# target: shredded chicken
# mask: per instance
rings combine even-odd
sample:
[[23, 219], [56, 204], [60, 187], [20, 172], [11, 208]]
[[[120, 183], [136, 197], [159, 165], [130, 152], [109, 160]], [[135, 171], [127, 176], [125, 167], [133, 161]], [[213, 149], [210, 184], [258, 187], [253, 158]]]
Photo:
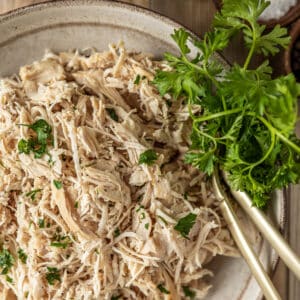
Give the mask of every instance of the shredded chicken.
[[[172, 101], [168, 95], [161, 97], [152, 83], [156, 68], [167, 69], [167, 65], [141, 53], [128, 53], [121, 43], [118, 47], [110, 44], [108, 52], [74, 53], [46, 54], [42, 60], [21, 68], [19, 76], [0, 80], [0, 233], [1, 249], [8, 249], [14, 258], [13, 264], [6, 275], [0, 275], [2, 299], [114, 299], [172, 299], [185, 299], [183, 285], [196, 293], [196, 299], [204, 298], [210, 287], [208, 278], [214, 274], [205, 266], [216, 255], [238, 256], [238, 254], [218, 207], [218, 203], [213, 195], [210, 181], [196, 169], [184, 163], [183, 157], [188, 148], [190, 128], [187, 109], [182, 100]], [[48, 145], [49, 153], [37, 159], [33, 154], [18, 153], [19, 139], [28, 139], [33, 133], [30, 128], [19, 124], [31, 124], [40, 119], [46, 120], [52, 127], [53, 145]], [[189, 213], [197, 214], [196, 222], [189, 232], [189, 239], [183, 237], [174, 227], [178, 221]], [[153, 149], [159, 156], [153, 165], [139, 164], [139, 156], [148, 149]], [[48, 278], [49, 268], [56, 268], [60, 276], [51, 283]], [[18, 258], [20, 248], [28, 256], [25, 262]], [[52, 180], [60, 180], [62, 187], [58, 189]], [[64, 247], [54, 246], [57, 241], [64, 242]], [[30, 191], [38, 190], [33, 198]], [[112, 118], [112, 111], [117, 117]]]

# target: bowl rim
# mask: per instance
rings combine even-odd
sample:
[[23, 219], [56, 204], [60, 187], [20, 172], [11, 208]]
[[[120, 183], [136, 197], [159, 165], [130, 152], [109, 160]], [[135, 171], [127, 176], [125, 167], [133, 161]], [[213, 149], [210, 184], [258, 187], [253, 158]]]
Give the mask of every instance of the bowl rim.
[[[49, 0], [42, 2], [34, 3], [8, 11], [0, 15], [0, 24], [16, 17], [24, 15], [33, 11], [46, 9], [50, 7], [65, 7], [69, 5], [75, 6], [78, 5], [105, 5], [133, 10], [140, 13], [150, 16], [172, 26], [174, 28], [179, 28], [181, 27], [187, 30], [191, 35], [193, 37], [197, 39], [202, 39], [202, 36], [195, 33], [192, 29], [178, 21], [162, 13], [156, 11], [150, 8], [146, 8], [135, 4], [123, 2], [119, 0]], [[279, 192], [282, 194], [282, 199], [280, 207], [282, 214], [278, 224], [280, 233], [281, 232], [285, 237], [287, 233], [287, 190], [285, 189]], [[280, 259], [276, 252], [275, 258], [271, 262], [270, 276], [273, 277], [278, 266]], [[224, 65], [224, 67], [232, 65], [222, 53], [217, 52], [214, 56], [218, 61]], [[246, 289], [252, 277], [251, 273], [245, 283], [245, 285], [237, 299], [241, 300]], [[256, 300], [260, 300], [264, 297], [261, 291]], [[262, 242], [261, 241], [258, 252], [261, 252]]]

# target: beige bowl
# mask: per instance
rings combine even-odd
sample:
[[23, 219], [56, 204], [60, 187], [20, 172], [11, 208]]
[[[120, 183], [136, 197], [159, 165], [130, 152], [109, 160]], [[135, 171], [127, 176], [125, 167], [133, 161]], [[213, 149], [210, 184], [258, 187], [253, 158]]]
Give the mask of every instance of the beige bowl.
[[[160, 58], [165, 51], [178, 51], [170, 36], [174, 29], [182, 27], [175, 22], [152, 12], [132, 6], [109, 1], [98, 1], [76, 0], [74, 1], [58, 1], [36, 5], [17, 10], [0, 17], [0, 59], [1, 63], [0, 76], [7, 75], [17, 71], [19, 67], [42, 57], [46, 48], [58, 51], [79, 48], [94, 47], [100, 50], [107, 49], [107, 45], [112, 42], [116, 43], [122, 39], [125, 43], [126, 47], [131, 50], [149, 52]], [[210, 280], [213, 286], [207, 299], [214, 300], [253, 300], [262, 298], [260, 289], [251, 274], [243, 259], [234, 259], [218, 257], [213, 260], [211, 267], [215, 273], [215, 277]], [[278, 257], [260, 237], [255, 230], [251, 229], [249, 234], [252, 238], [256, 250], [266, 269], [270, 271], [274, 270]], [[270, 209], [270, 213], [273, 217], [275, 223], [282, 229], [284, 222], [284, 197], [282, 192], [278, 192]], [[214, 57], [223, 64], [225, 69], [228, 66], [220, 56]]]

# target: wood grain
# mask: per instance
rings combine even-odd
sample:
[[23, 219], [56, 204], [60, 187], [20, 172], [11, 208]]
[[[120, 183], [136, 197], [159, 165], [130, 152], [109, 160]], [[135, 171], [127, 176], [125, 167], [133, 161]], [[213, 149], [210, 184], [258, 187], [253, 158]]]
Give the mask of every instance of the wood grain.
[[[125, 0], [120, 1], [137, 5], [148, 8], [170, 17], [184, 25], [200, 36], [204, 34], [210, 27], [216, 9], [211, 0]], [[289, 241], [293, 249], [297, 249], [299, 255], [300, 253], [300, 219], [297, 218], [300, 214], [300, 203], [299, 199], [300, 191], [300, 185], [290, 188], [290, 194], [293, 200], [289, 204], [289, 231], [288, 233]], [[274, 277], [274, 282], [280, 293], [283, 300], [296, 300], [300, 299], [300, 287], [299, 283], [287, 270], [284, 265], [280, 262]], [[245, 58], [246, 53], [243, 49], [243, 41], [241, 37], [237, 37], [230, 46], [223, 54], [229, 62], [237, 62], [241, 63]], [[0, 13], [4, 13], [10, 10], [20, 7], [32, 4], [47, 1], [45, 0], [0, 0]], [[279, 55], [273, 60], [277, 73], [282, 73], [281, 62], [281, 56]], [[253, 64], [254, 66], [261, 60], [257, 59]], [[300, 126], [298, 131], [300, 135]]]

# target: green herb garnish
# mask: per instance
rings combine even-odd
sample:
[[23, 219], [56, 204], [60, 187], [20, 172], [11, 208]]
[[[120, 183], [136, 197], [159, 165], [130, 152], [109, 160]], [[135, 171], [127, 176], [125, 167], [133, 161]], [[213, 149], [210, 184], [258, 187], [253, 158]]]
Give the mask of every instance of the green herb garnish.
[[136, 210], [136, 212], [138, 212], [145, 208], [143, 205], [139, 205], [139, 206]]
[[10, 269], [13, 265], [15, 260], [14, 259], [14, 258], [9, 251], [10, 250], [4, 249], [0, 252], [0, 266], [2, 269], [1, 274], [2, 274], [6, 275]]
[[111, 300], [118, 300], [122, 297], [119, 295], [115, 296], [113, 296], [112, 295]]
[[71, 240], [69, 236], [62, 236], [59, 234], [55, 234], [55, 235], [52, 242], [50, 243], [50, 247], [51, 246], [59, 248], [63, 248], [64, 249], [68, 247], [68, 246], [71, 242]]
[[179, 232], [182, 236], [188, 239], [188, 235], [191, 229], [195, 223], [196, 221], [197, 215], [192, 213], [189, 213], [189, 214], [179, 220], [177, 224], [174, 227], [175, 230]]
[[26, 265], [27, 260], [27, 256], [24, 251], [20, 248], [18, 251], [18, 257], [24, 265], [25, 263]]
[[157, 159], [158, 158], [156, 152], [154, 150], [150, 149], [149, 149], [144, 152], [140, 154], [138, 163], [141, 164], [145, 164], [150, 165], [154, 164], [154, 163]]
[[120, 229], [118, 228], [117, 227], [114, 231], [113, 235], [115, 238], [119, 236], [121, 233]]
[[45, 228], [45, 220], [43, 219], [39, 219], [38, 222], [39, 228]]
[[69, 244], [69, 242], [51, 242], [50, 245], [51, 246], [53, 247], [66, 249]]
[[118, 115], [117, 114], [115, 110], [116, 109], [110, 108], [106, 108], [107, 113], [109, 114], [110, 118], [117, 122], [119, 121]]
[[187, 286], [182, 286], [183, 291], [185, 296], [191, 298], [189, 299], [194, 299], [196, 295], [196, 292], [192, 290]]
[[10, 283], [13, 283], [13, 280], [10, 276], [6, 275], [6, 281]]
[[36, 158], [41, 158], [44, 154], [48, 154], [47, 147], [48, 143], [53, 143], [52, 129], [50, 125], [44, 120], [40, 119], [38, 120], [32, 124], [18, 124], [21, 126], [26, 126], [33, 130], [36, 134], [36, 137], [33, 137], [27, 140], [23, 139], [19, 140], [18, 147], [19, 153], [31, 154], [29, 153], [33, 151], [35, 159]]
[[74, 209], [75, 207], [77, 209], [79, 205], [79, 202], [77, 200], [74, 205]]
[[[162, 95], [169, 93], [175, 98], [184, 97], [188, 106], [193, 123], [192, 128], [190, 151], [186, 154], [186, 161], [209, 175], [219, 166], [228, 173], [230, 185], [235, 189], [245, 191], [252, 197], [254, 205], [261, 207], [265, 207], [273, 190], [284, 187], [291, 183], [297, 183], [300, 178], [300, 140], [295, 136], [294, 131], [297, 119], [297, 98], [300, 94], [300, 87], [292, 74], [276, 78], [272, 78], [272, 70], [267, 60], [255, 69], [248, 68], [254, 53], [261, 53], [265, 55], [273, 55], [277, 53], [280, 47], [286, 47], [291, 39], [287, 35], [287, 30], [277, 25], [270, 31], [265, 31], [265, 26], [258, 23], [257, 19], [269, 3], [264, 0], [224, 0], [222, 10], [215, 15], [212, 31], [205, 34], [203, 40], [194, 39], [189, 33], [182, 29], [175, 31], [172, 37], [180, 48], [181, 55], [177, 57], [169, 53], [165, 53], [165, 58], [173, 70], [169, 71], [158, 71], [155, 78], [154, 83]], [[231, 38], [238, 32], [243, 33], [246, 46], [250, 50], [243, 66], [236, 64], [229, 68], [225, 68], [213, 58], [213, 54], [226, 48]], [[190, 49], [187, 44], [189, 40], [200, 51], [195, 57], [189, 58]], [[193, 113], [192, 105], [201, 106], [202, 113]]]
[[61, 189], [62, 187], [62, 182], [61, 181], [53, 180], [53, 182], [54, 186], [58, 189]]
[[57, 268], [53, 267], [47, 267], [48, 272], [46, 274], [46, 279], [50, 285], [54, 285], [55, 281], [59, 281], [59, 282], [61, 281], [59, 271]]
[[138, 85], [140, 82], [141, 78], [142, 77], [138, 74], [135, 79], [134, 82], [134, 84]]
[[165, 288], [163, 284], [159, 284], [157, 287], [162, 293], [166, 294], [170, 294], [170, 292]]
[[149, 230], [147, 229], [149, 229], [149, 223], [147, 223], [144, 225], [145, 229]]
[[34, 201], [37, 193], [42, 191], [42, 189], [37, 189], [33, 190], [25, 194], [26, 197], [30, 197], [32, 201]]

